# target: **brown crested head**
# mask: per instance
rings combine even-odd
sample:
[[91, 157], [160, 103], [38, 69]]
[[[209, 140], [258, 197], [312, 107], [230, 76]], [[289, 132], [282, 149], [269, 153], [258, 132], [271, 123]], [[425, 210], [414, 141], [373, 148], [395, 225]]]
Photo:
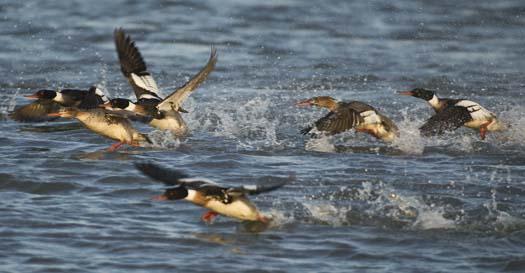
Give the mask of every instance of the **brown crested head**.
[[331, 109], [335, 108], [337, 104], [337, 101], [333, 98], [329, 96], [318, 96], [305, 100], [301, 101], [296, 104], [298, 106], [316, 106]]

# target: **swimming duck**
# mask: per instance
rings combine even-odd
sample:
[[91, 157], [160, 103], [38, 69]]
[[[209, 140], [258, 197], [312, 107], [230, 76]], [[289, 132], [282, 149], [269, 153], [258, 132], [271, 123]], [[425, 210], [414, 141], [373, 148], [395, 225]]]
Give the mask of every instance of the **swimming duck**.
[[427, 101], [437, 113], [429, 119], [420, 129], [421, 134], [425, 136], [440, 135], [447, 131], [451, 131], [463, 126], [476, 130], [479, 130], [480, 138], [485, 139], [487, 131], [500, 131], [505, 129], [506, 127], [502, 122], [498, 120], [497, 116], [476, 102], [464, 99], [438, 98], [434, 91], [421, 88], [415, 88], [411, 90], [399, 92], [398, 94], [416, 97]]
[[120, 98], [113, 99], [102, 106], [108, 110], [121, 109], [133, 112], [139, 115], [148, 116], [152, 118], [149, 122], [150, 125], [161, 130], [171, 130], [176, 136], [181, 136], [187, 133], [188, 129], [180, 113], [188, 112], [180, 106], [193, 90], [194, 90], [204, 81], [213, 70], [217, 61], [217, 56], [216, 49], [212, 47], [210, 57], [205, 67], [198, 73], [182, 86], [163, 99], [159, 94], [159, 90], [155, 81], [152, 76], [148, 71], [145, 63], [139, 51], [131, 37], [126, 35], [123, 29], [115, 29], [114, 38], [122, 72], [133, 88], [137, 101], [133, 102], [129, 100]]
[[327, 115], [315, 122], [314, 125], [306, 128], [301, 131], [304, 135], [310, 133], [314, 127], [319, 131], [332, 135], [355, 128], [359, 132], [364, 132], [384, 141], [391, 141], [398, 135], [398, 129], [392, 120], [380, 113], [376, 109], [369, 105], [358, 101], [340, 102], [329, 96], [320, 96], [298, 102], [296, 106], [314, 106], [326, 108], [331, 111]]
[[17, 108], [9, 115], [13, 119], [22, 122], [34, 122], [49, 121], [58, 118], [48, 116], [48, 114], [59, 111], [61, 107], [75, 107], [81, 109], [91, 109], [96, 108], [99, 104], [107, 102], [108, 100], [103, 91], [92, 85], [88, 90], [72, 89], [50, 90], [46, 89], [40, 90], [31, 95], [27, 95], [24, 97], [31, 99], [36, 99], [36, 101], [26, 105]]
[[121, 145], [126, 144], [133, 146], [140, 146], [145, 143], [151, 143], [147, 135], [140, 133], [134, 128], [132, 126], [130, 122], [127, 118], [119, 116], [100, 108], [85, 110], [74, 108], [64, 108], [58, 112], [49, 114], [49, 116], [68, 118], [75, 118], [88, 129], [98, 134], [117, 141], [119, 141], [108, 148], [108, 151], [112, 152], [118, 149]]
[[209, 209], [209, 211], [202, 215], [201, 219], [206, 222], [211, 222], [216, 215], [222, 215], [240, 220], [255, 221], [266, 223], [272, 220], [268, 217], [263, 215], [252, 202], [248, 199], [247, 195], [253, 195], [274, 190], [287, 183], [279, 180], [269, 183], [254, 185], [247, 185], [232, 187], [222, 186], [210, 180], [201, 178], [191, 178], [182, 172], [165, 168], [152, 163], [137, 163], [136, 168], [146, 175], [163, 183], [168, 186], [175, 186], [166, 189], [164, 194], [157, 196], [155, 200], [177, 200], [184, 199], [196, 205]]

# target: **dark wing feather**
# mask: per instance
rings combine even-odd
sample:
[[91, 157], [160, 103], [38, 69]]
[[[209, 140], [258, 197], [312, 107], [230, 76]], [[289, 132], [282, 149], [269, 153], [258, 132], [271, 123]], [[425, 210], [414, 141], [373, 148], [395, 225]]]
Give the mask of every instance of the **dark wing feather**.
[[96, 93], [97, 90], [95, 86], [92, 86], [87, 92], [81, 102], [78, 106], [79, 109], [90, 109], [97, 108], [99, 105], [104, 103], [103, 97]]
[[131, 37], [127, 36], [122, 28], [117, 28], [114, 32], [114, 38], [122, 72], [124, 76], [129, 77], [132, 72], [136, 74], [147, 71], [147, 67], [138, 49], [135, 45], [134, 41], [131, 40]]
[[153, 78], [149, 72], [139, 50], [135, 45], [135, 42], [131, 40], [131, 37], [126, 35], [122, 28], [117, 28], [114, 32], [114, 38], [122, 73], [123, 73], [133, 87], [137, 99], [140, 99], [143, 95], [148, 94], [161, 100], [158, 94], [158, 88]]
[[50, 117], [46, 115], [60, 111], [61, 107], [59, 104], [48, 100], [38, 100], [29, 104], [18, 107], [12, 112], [8, 115], [12, 119], [21, 122], [39, 122], [50, 121], [58, 119], [58, 117]]
[[205, 67], [204, 67], [186, 83], [164, 99], [159, 105], [157, 109], [165, 111], [174, 110], [179, 110], [182, 103], [190, 94], [193, 90], [197, 89], [200, 84], [205, 81], [210, 73], [214, 70], [217, 60], [217, 53], [215, 47], [212, 46], [210, 56], [208, 61]]
[[188, 176], [182, 172], [165, 168], [153, 163], [148, 162], [146, 163], [135, 163], [135, 167], [143, 173], [143, 174], [163, 183], [170, 186], [184, 184], [178, 180], [185, 178], [188, 178]]
[[265, 180], [265, 182], [261, 182], [254, 185], [243, 185], [239, 187], [232, 187], [227, 190], [227, 193], [233, 196], [241, 194], [247, 194], [254, 195], [266, 192], [272, 191], [283, 186], [289, 182], [295, 180], [295, 176], [289, 176], [288, 178], [270, 177], [264, 177], [259, 180]]
[[464, 125], [464, 124], [472, 119], [469, 112], [468, 112], [467, 108], [459, 106], [450, 106], [439, 112], [430, 118], [424, 125], [420, 127], [420, 131], [423, 136], [427, 136], [438, 135], [442, 134], [447, 131], [451, 131], [456, 129]]
[[324, 131], [330, 134], [337, 134], [353, 128], [361, 122], [359, 113], [351, 108], [345, 107], [339, 109], [336, 111], [332, 111], [322, 118], [315, 122], [315, 127], [320, 131]]

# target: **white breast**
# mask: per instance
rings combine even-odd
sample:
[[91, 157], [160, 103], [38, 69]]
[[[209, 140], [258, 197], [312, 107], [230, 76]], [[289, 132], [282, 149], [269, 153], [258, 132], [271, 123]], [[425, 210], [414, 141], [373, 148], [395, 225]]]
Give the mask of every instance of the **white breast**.
[[154, 127], [163, 130], [168, 130], [175, 134], [177, 136], [181, 136], [186, 134], [188, 130], [186, 124], [180, 115], [181, 114], [175, 113], [177, 115], [167, 115], [165, 118], [161, 119], [153, 119], [149, 124]]
[[120, 141], [127, 143], [131, 143], [133, 140], [133, 134], [134, 132], [138, 133], [128, 124], [124, 123], [112, 123], [108, 124], [104, 115], [99, 113], [95, 114], [91, 112], [84, 113], [79, 113], [76, 117], [83, 125], [94, 132], [107, 137], [115, 140]]
[[462, 100], [457, 103], [454, 105], [467, 108], [467, 109], [471, 116], [473, 120], [478, 120], [480, 121], [487, 120], [495, 118], [495, 114], [494, 114], [475, 102], [467, 100]]
[[259, 212], [255, 206], [251, 202], [244, 198], [237, 198], [231, 203], [225, 204], [220, 201], [216, 200], [211, 200], [206, 203], [205, 207], [226, 216], [242, 220], [256, 221], [259, 220]]

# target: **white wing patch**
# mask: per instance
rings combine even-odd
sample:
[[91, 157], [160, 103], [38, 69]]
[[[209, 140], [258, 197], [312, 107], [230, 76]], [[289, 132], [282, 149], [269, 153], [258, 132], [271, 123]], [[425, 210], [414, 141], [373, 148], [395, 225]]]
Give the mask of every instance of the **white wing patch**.
[[256, 191], [258, 189], [257, 185], [243, 185], [242, 188], [248, 191]]
[[489, 111], [477, 103], [472, 101], [464, 100], [461, 101], [455, 104], [457, 106], [466, 107], [469, 112], [473, 120], [483, 120], [493, 118], [495, 117], [495, 114]]
[[64, 99], [62, 94], [60, 92], [56, 92], [56, 96], [53, 99], [53, 101], [55, 101], [59, 103], [64, 103]]
[[134, 83], [141, 88], [148, 91], [158, 94], [159, 90], [157, 85], [155, 81], [151, 75], [147, 75], [139, 76], [134, 73], [131, 73], [131, 76]]
[[440, 108], [439, 99], [436, 95], [433, 95], [432, 99], [428, 101], [428, 102], [432, 107], [436, 109]]
[[362, 116], [364, 120], [364, 124], [370, 124], [381, 123], [381, 119], [377, 114], [376, 112], [372, 110], [368, 110], [361, 113], [360, 114], [361, 118]]
[[194, 178], [187, 178], [179, 179], [180, 182], [189, 183], [200, 183], [204, 182], [209, 184], [218, 185], [217, 183], [209, 179], [205, 178], [202, 178], [196, 177]]
[[102, 90], [97, 87], [96, 86], [95, 93], [96, 94], [101, 97], [102, 101], [105, 103], [109, 101], [108, 97], [106, 95]]

